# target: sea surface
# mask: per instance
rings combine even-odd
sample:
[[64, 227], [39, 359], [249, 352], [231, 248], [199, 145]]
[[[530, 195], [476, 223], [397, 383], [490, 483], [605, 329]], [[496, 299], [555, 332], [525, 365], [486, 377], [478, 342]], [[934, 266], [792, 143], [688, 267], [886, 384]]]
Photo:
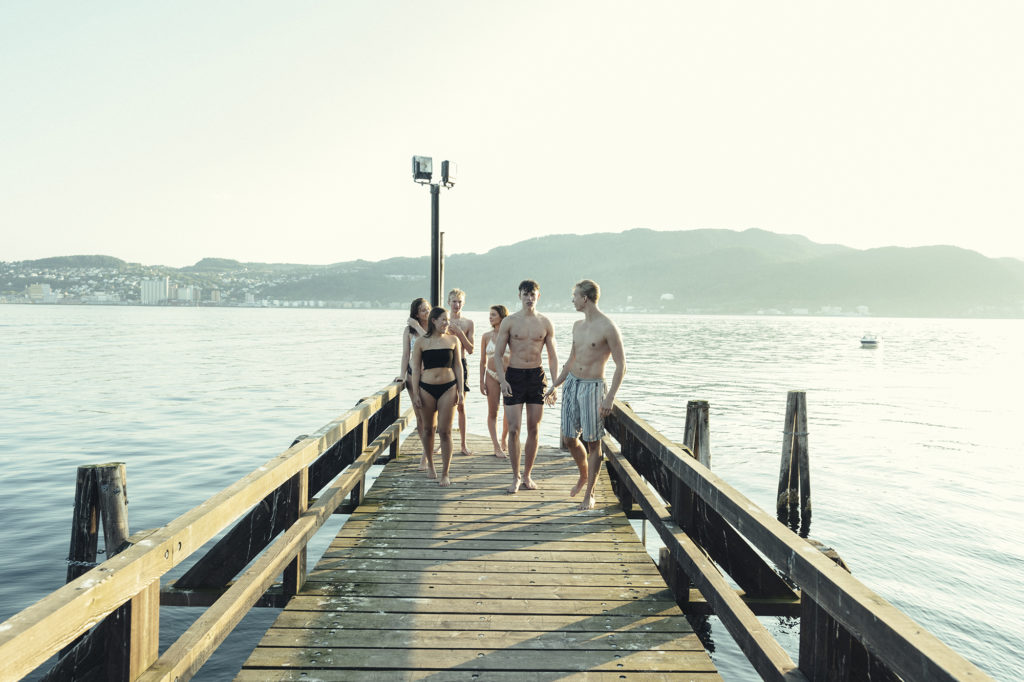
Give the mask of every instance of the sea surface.
[[[775, 500], [787, 390], [806, 390], [814, 515], [809, 535], [837, 549], [855, 576], [998, 680], [1024, 680], [1024, 467], [1024, 401], [1024, 321], [860, 318], [615, 315], [625, 343], [629, 370], [619, 396], [670, 439], [682, 441], [687, 400], [710, 402], [712, 469], [757, 504], [771, 511]], [[64, 584], [77, 465], [121, 460], [128, 465], [129, 520], [133, 531], [164, 525], [284, 450], [297, 435], [313, 432], [392, 380], [400, 369], [402, 311], [0, 305], [0, 622]], [[245, 620], [195, 679], [229, 680], [276, 614], [259, 610]], [[727, 681], [757, 679], [720, 623], [712, 619], [713, 658]], [[163, 649], [199, 614], [197, 610], [163, 608], [161, 626]], [[797, 623], [789, 619], [764, 619], [796, 659]], [[470, 430], [484, 435], [484, 404], [474, 381], [469, 398]], [[561, 354], [567, 356], [574, 313], [552, 313]], [[543, 443], [557, 444], [558, 416], [550, 411], [542, 426]], [[342, 519], [324, 531], [311, 551], [311, 567]], [[878, 349], [861, 349], [859, 339], [869, 329], [882, 339]], [[487, 313], [469, 311], [480, 337]]]

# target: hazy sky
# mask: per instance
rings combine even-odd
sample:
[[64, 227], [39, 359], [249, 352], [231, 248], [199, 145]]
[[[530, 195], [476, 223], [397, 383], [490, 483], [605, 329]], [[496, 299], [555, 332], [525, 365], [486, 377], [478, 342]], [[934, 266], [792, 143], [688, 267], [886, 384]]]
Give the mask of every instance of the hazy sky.
[[890, 245], [954, 244], [992, 256], [1024, 257], [1024, 49], [1024, 3], [1013, 1], [722, 2], [646, 1], [246, 2], [61, 2], [6, 0], [0, 4], [0, 261], [75, 254], [104, 254], [149, 264], [186, 265], [208, 256], [254, 261], [321, 263], [428, 253], [430, 191], [411, 181], [410, 157], [416, 153], [459, 163], [458, 186], [441, 194], [440, 215], [448, 253], [475, 252], [550, 233], [757, 227], [860, 248]]

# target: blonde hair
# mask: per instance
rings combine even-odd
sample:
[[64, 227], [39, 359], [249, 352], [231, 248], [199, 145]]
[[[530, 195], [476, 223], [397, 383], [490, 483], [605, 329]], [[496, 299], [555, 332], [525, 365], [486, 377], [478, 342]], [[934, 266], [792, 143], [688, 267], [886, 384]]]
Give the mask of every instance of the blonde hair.
[[578, 288], [585, 297], [595, 303], [597, 303], [600, 296], [600, 288], [598, 284], [592, 280], [584, 279], [575, 284], [575, 288]]
[[447, 300], [451, 300], [453, 297], [460, 298], [465, 300], [466, 294], [462, 289], [454, 288], [448, 293]]

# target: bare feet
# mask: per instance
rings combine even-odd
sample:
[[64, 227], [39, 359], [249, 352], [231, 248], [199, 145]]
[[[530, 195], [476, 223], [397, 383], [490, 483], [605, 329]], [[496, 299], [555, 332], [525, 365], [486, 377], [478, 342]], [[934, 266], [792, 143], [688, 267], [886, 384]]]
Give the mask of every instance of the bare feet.
[[432, 467], [428, 470], [427, 474], [427, 478], [430, 479], [437, 479], [437, 475], [436, 470]]
[[439, 486], [443, 487], [447, 487], [451, 486], [451, 482], [449, 476], [443, 475], [439, 481]]
[[527, 475], [522, 485], [523, 489], [534, 490], [538, 488], [537, 484], [535, 483], [529, 475]]
[[494, 455], [496, 458], [508, 460], [508, 454], [501, 450], [495, 450]]
[[427, 458], [426, 454], [422, 454], [418, 469], [420, 471], [426, 471], [427, 467]]
[[507, 494], [516, 494], [521, 486], [522, 482], [520, 478], [517, 477], [513, 479], [513, 484], [507, 488]]
[[464, 443], [461, 450], [461, 454], [464, 455], [468, 456], [473, 454], [466, 446]]
[[573, 497], [579, 493], [585, 486], [587, 482], [587, 478], [586, 475], [582, 475], [578, 481], [571, 490], [570, 497]]
[[592, 495], [588, 495], [579, 503], [578, 509], [582, 511], [594, 509], [595, 505], [595, 499]]

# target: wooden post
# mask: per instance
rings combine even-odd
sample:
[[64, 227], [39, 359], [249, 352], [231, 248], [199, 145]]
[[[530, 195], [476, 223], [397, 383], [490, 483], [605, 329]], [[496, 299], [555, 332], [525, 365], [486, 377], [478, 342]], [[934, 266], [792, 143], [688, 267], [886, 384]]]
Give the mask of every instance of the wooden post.
[[806, 536], [810, 524], [811, 510], [809, 461], [806, 404], [806, 394], [802, 391], [789, 391], [787, 398], [787, 404], [778, 488], [777, 507], [777, 518], [783, 523], [787, 523], [794, 531], [800, 526], [801, 534]]
[[[365, 422], [355, 428], [353, 448], [354, 453], [352, 459], [347, 463], [349, 464], [361, 455], [361, 453], [367, 448], [368, 442], [366, 424]], [[353, 488], [350, 494], [349, 501], [352, 508], [358, 507], [362, 503], [365, 493], [365, 473]]]
[[94, 466], [79, 466], [77, 472], [76, 487], [66, 582], [70, 582], [86, 572], [96, 565], [99, 525], [99, 513]]
[[684, 443], [691, 451], [703, 466], [710, 468], [711, 462], [709, 427], [709, 405], [707, 401], [688, 401], [684, 435]]
[[675, 559], [671, 555], [671, 551], [666, 547], [659, 548], [658, 569], [670, 590], [675, 597], [676, 603], [685, 615], [690, 611], [690, 603], [689, 596], [692, 583], [690, 578]]
[[[84, 679], [102, 679], [114, 682], [134, 680], [157, 659], [159, 642], [159, 580], [154, 580], [130, 600], [115, 610], [94, 628], [61, 653], [60, 661], [45, 675], [44, 680]], [[107, 559], [129, 547], [129, 526], [127, 517], [126, 468], [123, 462], [78, 467], [76, 495], [68, 573], [68, 582], [89, 571], [97, 556], [98, 523], [102, 521]]]
[[[289, 497], [290, 504], [287, 513], [290, 525], [299, 519], [308, 508], [309, 497], [308, 482], [308, 467], [305, 467], [288, 482], [294, 489]], [[307, 547], [304, 545], [293, 560], [289, 564], [283, 573], [283, 590], [286, 597], [294, 596], [303, 586], [307, 570]]]

